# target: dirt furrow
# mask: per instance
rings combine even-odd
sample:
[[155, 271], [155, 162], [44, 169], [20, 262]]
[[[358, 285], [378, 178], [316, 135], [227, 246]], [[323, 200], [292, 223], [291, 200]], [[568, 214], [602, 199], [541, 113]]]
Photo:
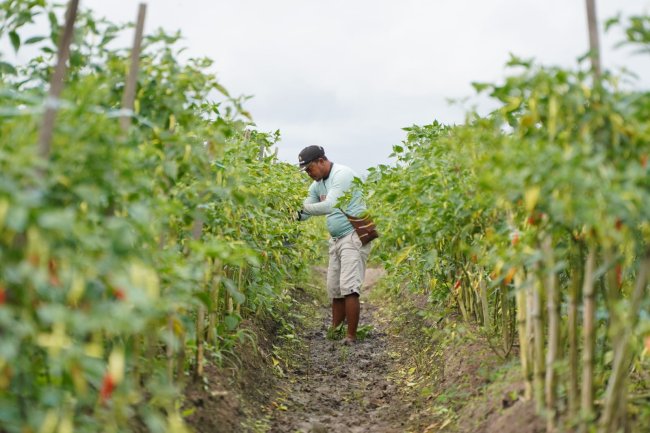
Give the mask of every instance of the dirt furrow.
[[361, 325], [371, 325], [372, 329], [367, 337], [350, 346], [326, 339], [326, 332], [331, 316], [323, 309], [319, 328], [308, 330], [303, 337], [307, 350], [303, 359], [303, 368], [298, 368], [286, 378], [283, 396], [279, 401], [279, 410], [275, 411], [270, 432], [282, 433], [309, 432], [338, 432], [342, 433], [381, 432], [404, 432], [404, 423], [408, 416], [404, 403], [395, 384], [391, 383], [388, 377], [393, 367], [389, 347], [388, 337], [376, 315], [378, 309], [368, 301], [366, 294], [378, 279], [379, 270], [368, 269], [367, 286], [363, 297]]

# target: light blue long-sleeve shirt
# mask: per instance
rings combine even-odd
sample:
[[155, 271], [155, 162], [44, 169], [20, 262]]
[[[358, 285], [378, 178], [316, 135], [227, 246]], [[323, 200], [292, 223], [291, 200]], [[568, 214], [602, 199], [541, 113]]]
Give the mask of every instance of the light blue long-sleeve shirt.
[[[338, 199], [346, 193], [353, 184], [356, 173], [348, 167], [333, 163], [327, 179], [315, 181], [310, 185], [307, 197], [304, 201], [301, 221], [311, 216], [327, 215], [327, 228], [332, 237], [337, 238], [348, 234], [354, 229], [342, 211], [337, 206]], [[354, 216], [360, 216], [365, 213], [366, 207], [362, 199], [360, 190], [354, 190], [350, 202], [346, 205], [341, 202], [341, 208], [348, 214]]]

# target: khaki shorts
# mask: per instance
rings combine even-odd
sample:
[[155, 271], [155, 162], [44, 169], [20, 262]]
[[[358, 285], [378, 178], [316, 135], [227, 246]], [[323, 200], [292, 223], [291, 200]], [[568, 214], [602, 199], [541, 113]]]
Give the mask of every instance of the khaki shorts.
[[351, 233], [340, 238], [329, 240], [329, 263], [327, 275], [327, 286], [328, 294], [331, 299], [335, 298], [339, 299], [354, 293], [359, 294], [365, 276], [366, 264], [371, 248], [371, 243], [362, 246], [361, 242], [356, 232], [352, 231]]

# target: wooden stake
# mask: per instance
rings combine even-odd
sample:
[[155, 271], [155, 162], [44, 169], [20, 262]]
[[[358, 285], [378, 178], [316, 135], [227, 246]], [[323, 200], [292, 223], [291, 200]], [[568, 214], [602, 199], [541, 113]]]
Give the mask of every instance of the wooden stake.
[[197, 347], [195, 363], [195, 378], [199, 378], [203, 375], [204, 369], [204, 358], [205, 320], [205, 314], [206, 310], [204, 306], [200, 304], [197, 314], [196, 331]]
[[597, 19], [595, 0], [586, 0], [587, 15], [589, 36], [590, 56], [592, 65], [592, 69], [597, 80], [600, 79], [601, 73], [599, 38]]
[[551, 237], [549, 236], [543, 241], [542, 248], [545, 258], [545, 264], [548, 274], [546, 291], [547, 295], [548, 329], [548, 335], [546, 365], [545, 391], [547, 415], [547, 432], [554, 432], [556, 428], [556, 398], [557, 394], [556, 383], [556, 371], [555, 364], [558, 356], [560, 325], [557, 279], [555, 272], [555, 264], [553, 253]]
[[178, 336], [179, 342], [179, 350], [177, 355], [176, 366], [176, 381], [180, 383], [184, 380], [185, 366], [185, 359], [186, 355], [185, 350], [186, 343], [185, 342], [185, 333], [183, 332]]
[[[133, 111], [134, 107], [135, 95], [137, 84], [137, 79], [139, 68], [139, 62], [146, 11], [146, 4], [140, 3], [139, 8], [133, 46], [131, 53], [131, 59], [129, 71], [122, 100], [122, 109], [125, 110]], [[120, 118], [120, 127], [125, 133], [128, 129], [131, 122], [131, 116], [123, 114]]]
[[[207, 341], [216, 345], [217, 341], [216, 328], [216, 324], [218, 319], [218, 315], [225, 316], [225, 313], [221, 315], [220, 306], [221, 302], [220, 295], [223, 289], [221, 289], [224, 270], [223, 265], [217, 260], [215, 260], [212, 267], [212, 275], [209, 286], [209, 295], [211, 300], [212, 308], [208, 313], [208, 320]], [[228, 293], [224, 286], [223, 291], [224, 305], [226, 305]], [[223, 308], [225, 311], [225, 306]]]
[[541, 414], [545, 408], [544, 389], [545, 370], [544, 341], [544, 319], [542, 315], [542, 292], [543, 288], [539, 281], [537, 273], [537, 269], [535, 269], [533, 279], [535, 285], [533, 289], [533, 319], [534, 341], [534, 393], [537, 413]]
[[171, 313], [168, 317], [167, 324], [169, 341], [168, 341], [166, 350], [167, 360], [167, 369], [168, 379], [170, 383], [174, 381], [174, 342], [175, 338], [174, 333], [174, 318]]
[[580, 266], [576, 266], [571, 276], [571, 280], [569, 288], [568, 323], [568, 339], [569, 351], [568, 355], [569, 361], [568, 384], [567, 394], [569, 419], [574, 420], [577, 414], [579, 406], [578, 391], [578, 303], [579, 291], [582, 280], [582, 274], [580, 270]]
[[[197, 346], [195, 362], [195, 379], [202, 377], [204, 370], [204, 354], [205, 332], [205, 322], [206, 308], [202, 303], [198, 306], [196, 325], [196, 346]], [[210, 282], [212, 278], [212, 263], [210, 259], [208, 259], [204, 276], [204, 289], [207, 290], [208, 296], [211, 293]], [[203, 224], [202, 220], [196, 217], [192, 231], [194, 240], [198, 240], [201, 239]]]
[[56, 116], [58, 109], [58, 101], [64, 85], [64, 81], [67, 70], [67, 62], [70, 52], [70, 46], [72, 41], [74, 30], [74, 24], [77, 14], [79, 0], [70, 0], [66, 13], [64, 31], [59, 42], [57, 58], [57, 63], [50, 84], [42, 126], [40, 131], [39, 144], [39, 156], [44, 160], [49, 159], [51, 144]]
[[585, 266], [583, 289], [583, 302], [584, 306], [583, 317], [583, 370], [582, 383], [581, 406], [582, 416], [581, 427], [581, 431], [585, 432], [588, 431], [588, 423], [592, 419], [594, 412], [594, 395], [593, 384], [594, 364], [595, 320], [594, 274], [596, 255], [596, 249], [593, 245], [589, 251]]
[[483, 321], [483, 325], [488, 332], [491, 328], [491, 325], [489, 313], [489, 309], [487, 293], [487, 285], [485, 280], [483, 276], [479, 273], [479, 280], [480, 294], [482, 309]]
[[527, 272], [525, 279], [526, 283], [526, 338], [527, 342], [526, 346], [527, 354], [529, 382], [530, 384], [529, 394], [524, 396], [528, 399], [533, 398], [534, 368], [534, 299], [534, 272]]
[[510, 310], [507, 294], [508, 289], [506, 283], [501, 283], [499, 287], [500, 291], [502, 320], [502, 341], [504, 353], [507, 357], [511, 347]]
[[532, 395], [532, 378], [530, 366], [529, 351], [529, 341], [527, 337], [526, 327], [527, 319], [527, 290], [522, 285], [523, 278], [518, 270], [514, 278], [516, 290], [517, 319], [520, 350], [520, 361], [525, 385], [524, 394], [524, 399], [529, 400]]

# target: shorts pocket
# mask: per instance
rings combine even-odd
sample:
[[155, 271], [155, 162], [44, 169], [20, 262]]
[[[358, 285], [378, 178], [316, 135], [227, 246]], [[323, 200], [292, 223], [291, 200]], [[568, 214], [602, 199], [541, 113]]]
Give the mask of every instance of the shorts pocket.
[[361, 249], [362, 245], [363, 246], [361, 241], [357, 233], [355, 232], [353, 232], [351, 237], [353, 245], [358, 249]]

